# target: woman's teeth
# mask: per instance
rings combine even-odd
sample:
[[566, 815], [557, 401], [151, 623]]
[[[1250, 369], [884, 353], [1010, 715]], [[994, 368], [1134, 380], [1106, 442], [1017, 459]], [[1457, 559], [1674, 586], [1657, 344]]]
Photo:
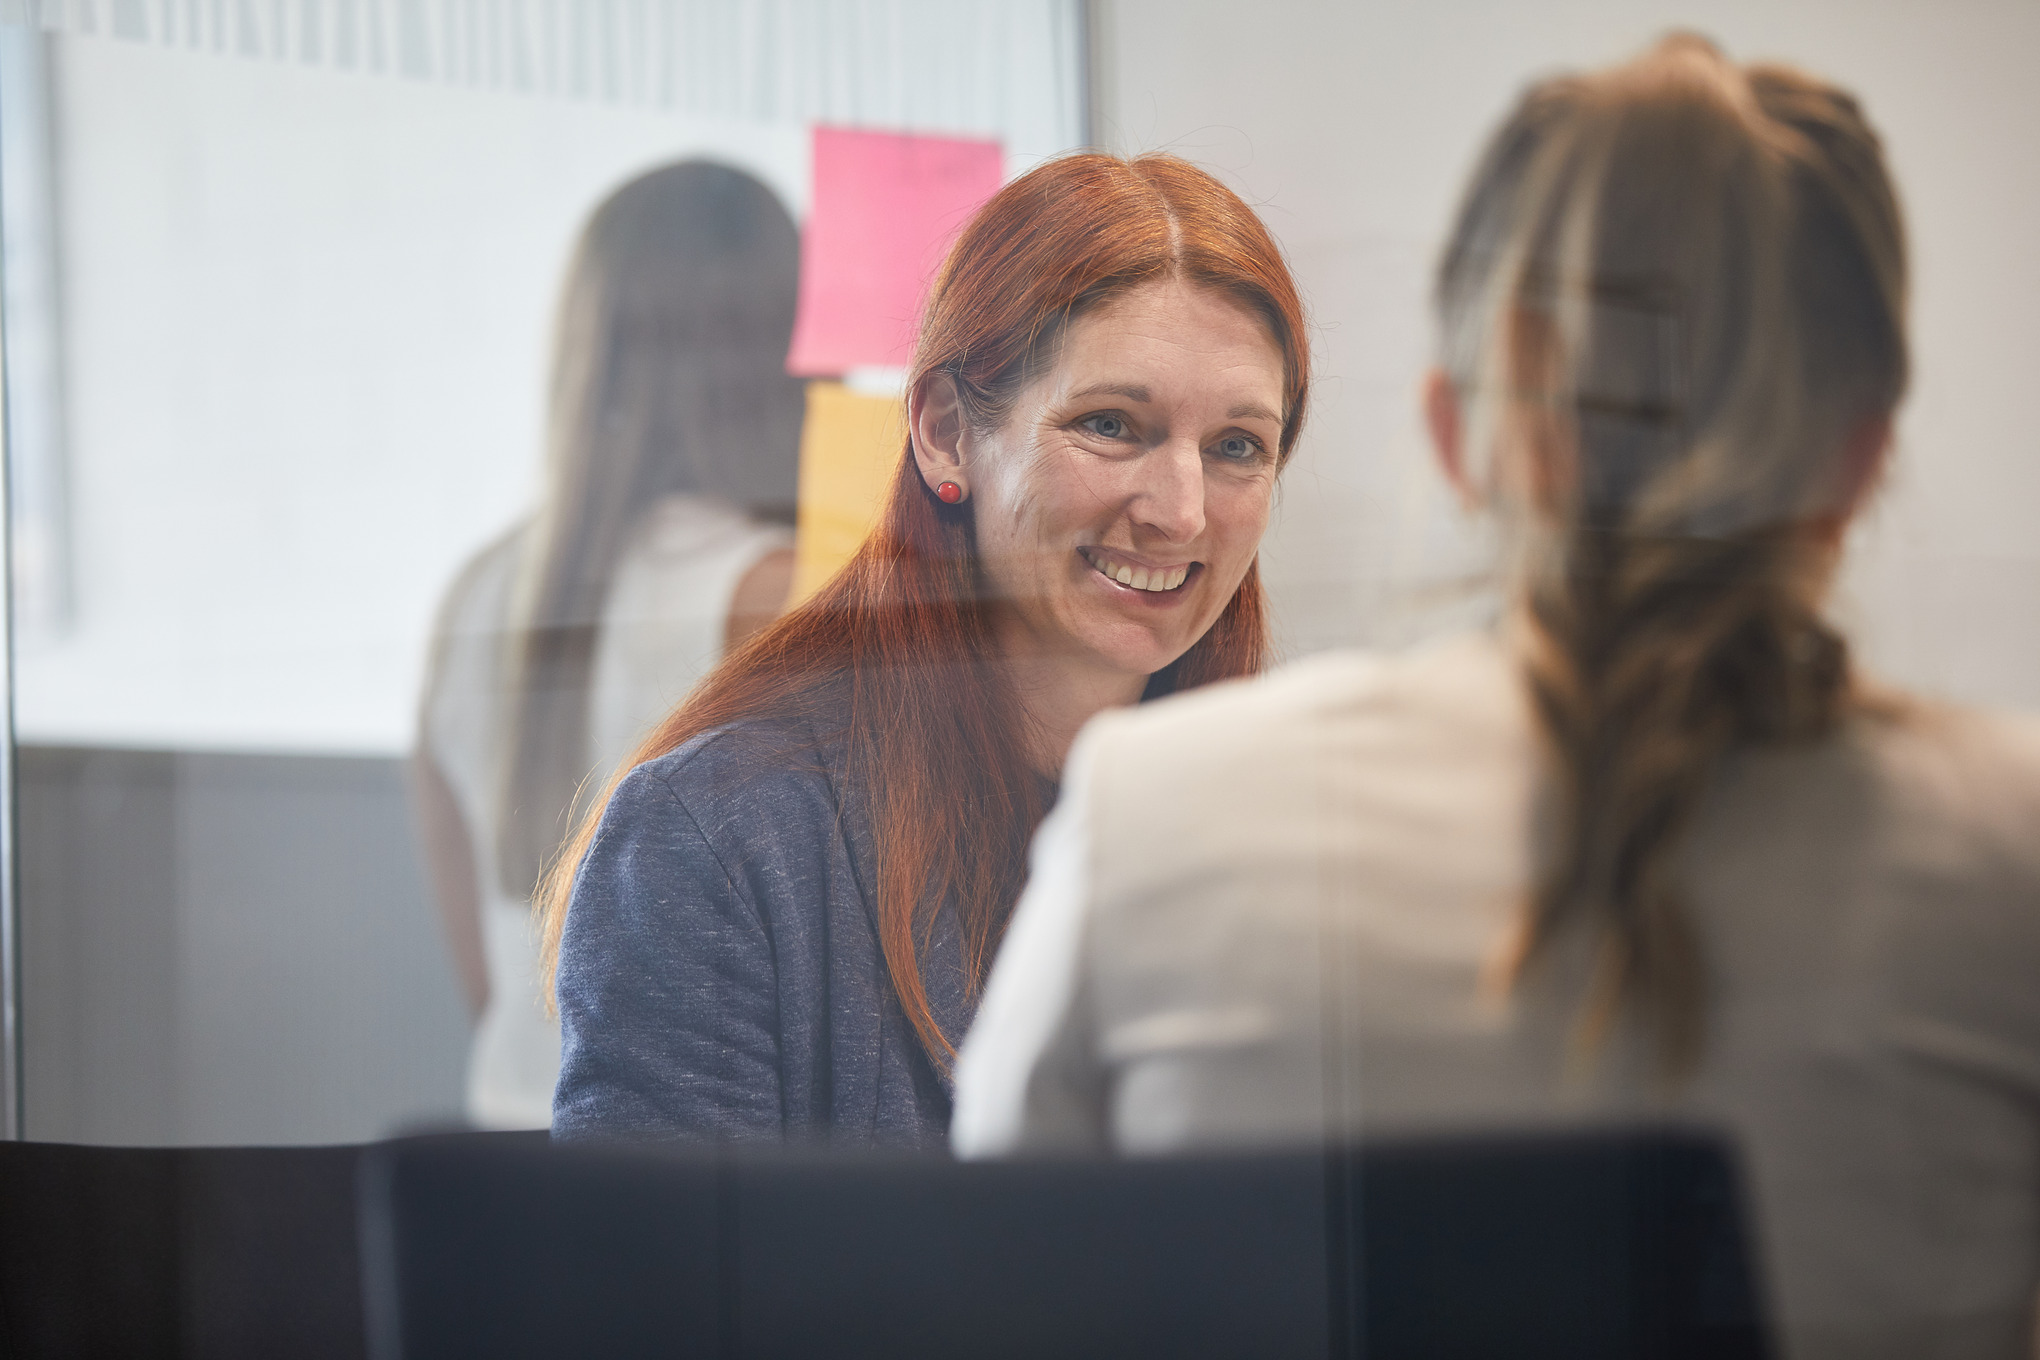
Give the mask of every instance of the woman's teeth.
[[1171, 569], [1156, 569], [1151, 572], [1145, 568], [1120, 564], [1116, 568], [1104, 563], [1098, 563], [1097, 569], [1114, 581], [1134, 589], [1158, 592], [1175, 589], [1183, 583], [1189, 572], [1189, 565]]

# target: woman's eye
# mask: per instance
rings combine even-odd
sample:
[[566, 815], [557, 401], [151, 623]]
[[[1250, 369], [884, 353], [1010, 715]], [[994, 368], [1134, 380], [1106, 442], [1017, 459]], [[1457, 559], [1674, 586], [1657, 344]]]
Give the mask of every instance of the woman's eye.
[[1107, 414], [1088, 416], [1081, 422], [1086, 428], [1104, 438], [1111, 439], [1122, 439], [1128, 432], [1126, 422], [1119, 416]]
[[1217, 443], [1216, 450], [1220, 457], [1229, 461], [1248, 462], [1257, 460], [1261, 455], [1261, 447], [1253, 440], [1243, 435], [1235, 434], [1223, 437]]

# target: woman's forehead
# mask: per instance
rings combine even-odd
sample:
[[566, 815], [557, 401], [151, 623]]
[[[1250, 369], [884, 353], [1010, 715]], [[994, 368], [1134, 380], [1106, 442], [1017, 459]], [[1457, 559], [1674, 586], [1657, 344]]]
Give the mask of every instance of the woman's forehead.
[[1253, 392], [1266, 407], [1281, 408], [1285, 374], [1284, 358], [1264, 320], [1254, 310], [1221, 291], [1168, 280], [1142, 286], [1076, 319], [1062, 338], [1048, 376], [1050, 391], [1073, 398], [1081, 394], [1116, 395], [1135, 402], [1152, 402], [1219, 385], [1228, 393]]

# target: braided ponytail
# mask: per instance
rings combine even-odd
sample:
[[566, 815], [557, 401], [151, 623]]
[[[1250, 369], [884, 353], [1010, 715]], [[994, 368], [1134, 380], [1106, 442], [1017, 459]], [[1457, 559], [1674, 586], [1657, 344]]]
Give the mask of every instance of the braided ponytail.
[[1817, 738], [1832, 727], [1847, 694], [1848, 660], [1845, 641], [1807, 604], [1819, 581], [1803, 535], [1772, 528], [1728, 538], [1646, 538], [1623, 532], [1577, 531], [1565, 549], [1566, 575], [1528, 598], [1528, 686], [1552, 756], [1561, 818], [1550, 863], [1533, 896], [1528, 944], [1534, 954], [1576, 921], [1601, 931], [1600, 976], [1586, 1021], [1594, 1037], [1604, 1032], [1623, 1002], [1639, 1007], [1669, 1066], [1683, 1071], [1698, 1054], [1705, 981], [1672, 868], [1679, 837], [1721, 756], [1735, 746]]
[[1547, 750], [1554, 821], [1528, 908], [1522, 960], [1529, 967], [1561, 937], [1584, 931], [1596, 943], [1596, 973], [1582, 1012], [1582, 1038], [1597, 1044], [1620, 1018], [1640, 1023], [1672, 1076], [1690, 1069], [1703, 1045], [1706, 983], [1701, 952], [1680, 896], [1680, 842], [1723, 756], [1736, 748], [1813, 740], [1833, 730], [1851, 697], [1848, 646], [1820, 612], [1851, 485], [1847, 463], [1862, 424], [1887, 417], [1905, 386], [1903, 235], [1876, 139], [1847, 95], [1789, 70], [1737, 70], [1702, 40], [1676, 36], [1626, 68], [1537, 87], [1496, 139], [1462, 211], [1438, 290], [1447, 365], [1511, 535], [1525, 679]]

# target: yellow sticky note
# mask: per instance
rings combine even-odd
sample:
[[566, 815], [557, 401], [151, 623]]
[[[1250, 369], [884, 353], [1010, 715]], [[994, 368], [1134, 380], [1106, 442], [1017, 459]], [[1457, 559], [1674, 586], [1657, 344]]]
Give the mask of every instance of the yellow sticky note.
[[838, 382], [816, 381], [808, 385], [799, 470], [796, 555], [793, 603], [808, 598], [845, 565], [874, 527], [899, 466], [905, 439], [903, 401], [853, 392]]

